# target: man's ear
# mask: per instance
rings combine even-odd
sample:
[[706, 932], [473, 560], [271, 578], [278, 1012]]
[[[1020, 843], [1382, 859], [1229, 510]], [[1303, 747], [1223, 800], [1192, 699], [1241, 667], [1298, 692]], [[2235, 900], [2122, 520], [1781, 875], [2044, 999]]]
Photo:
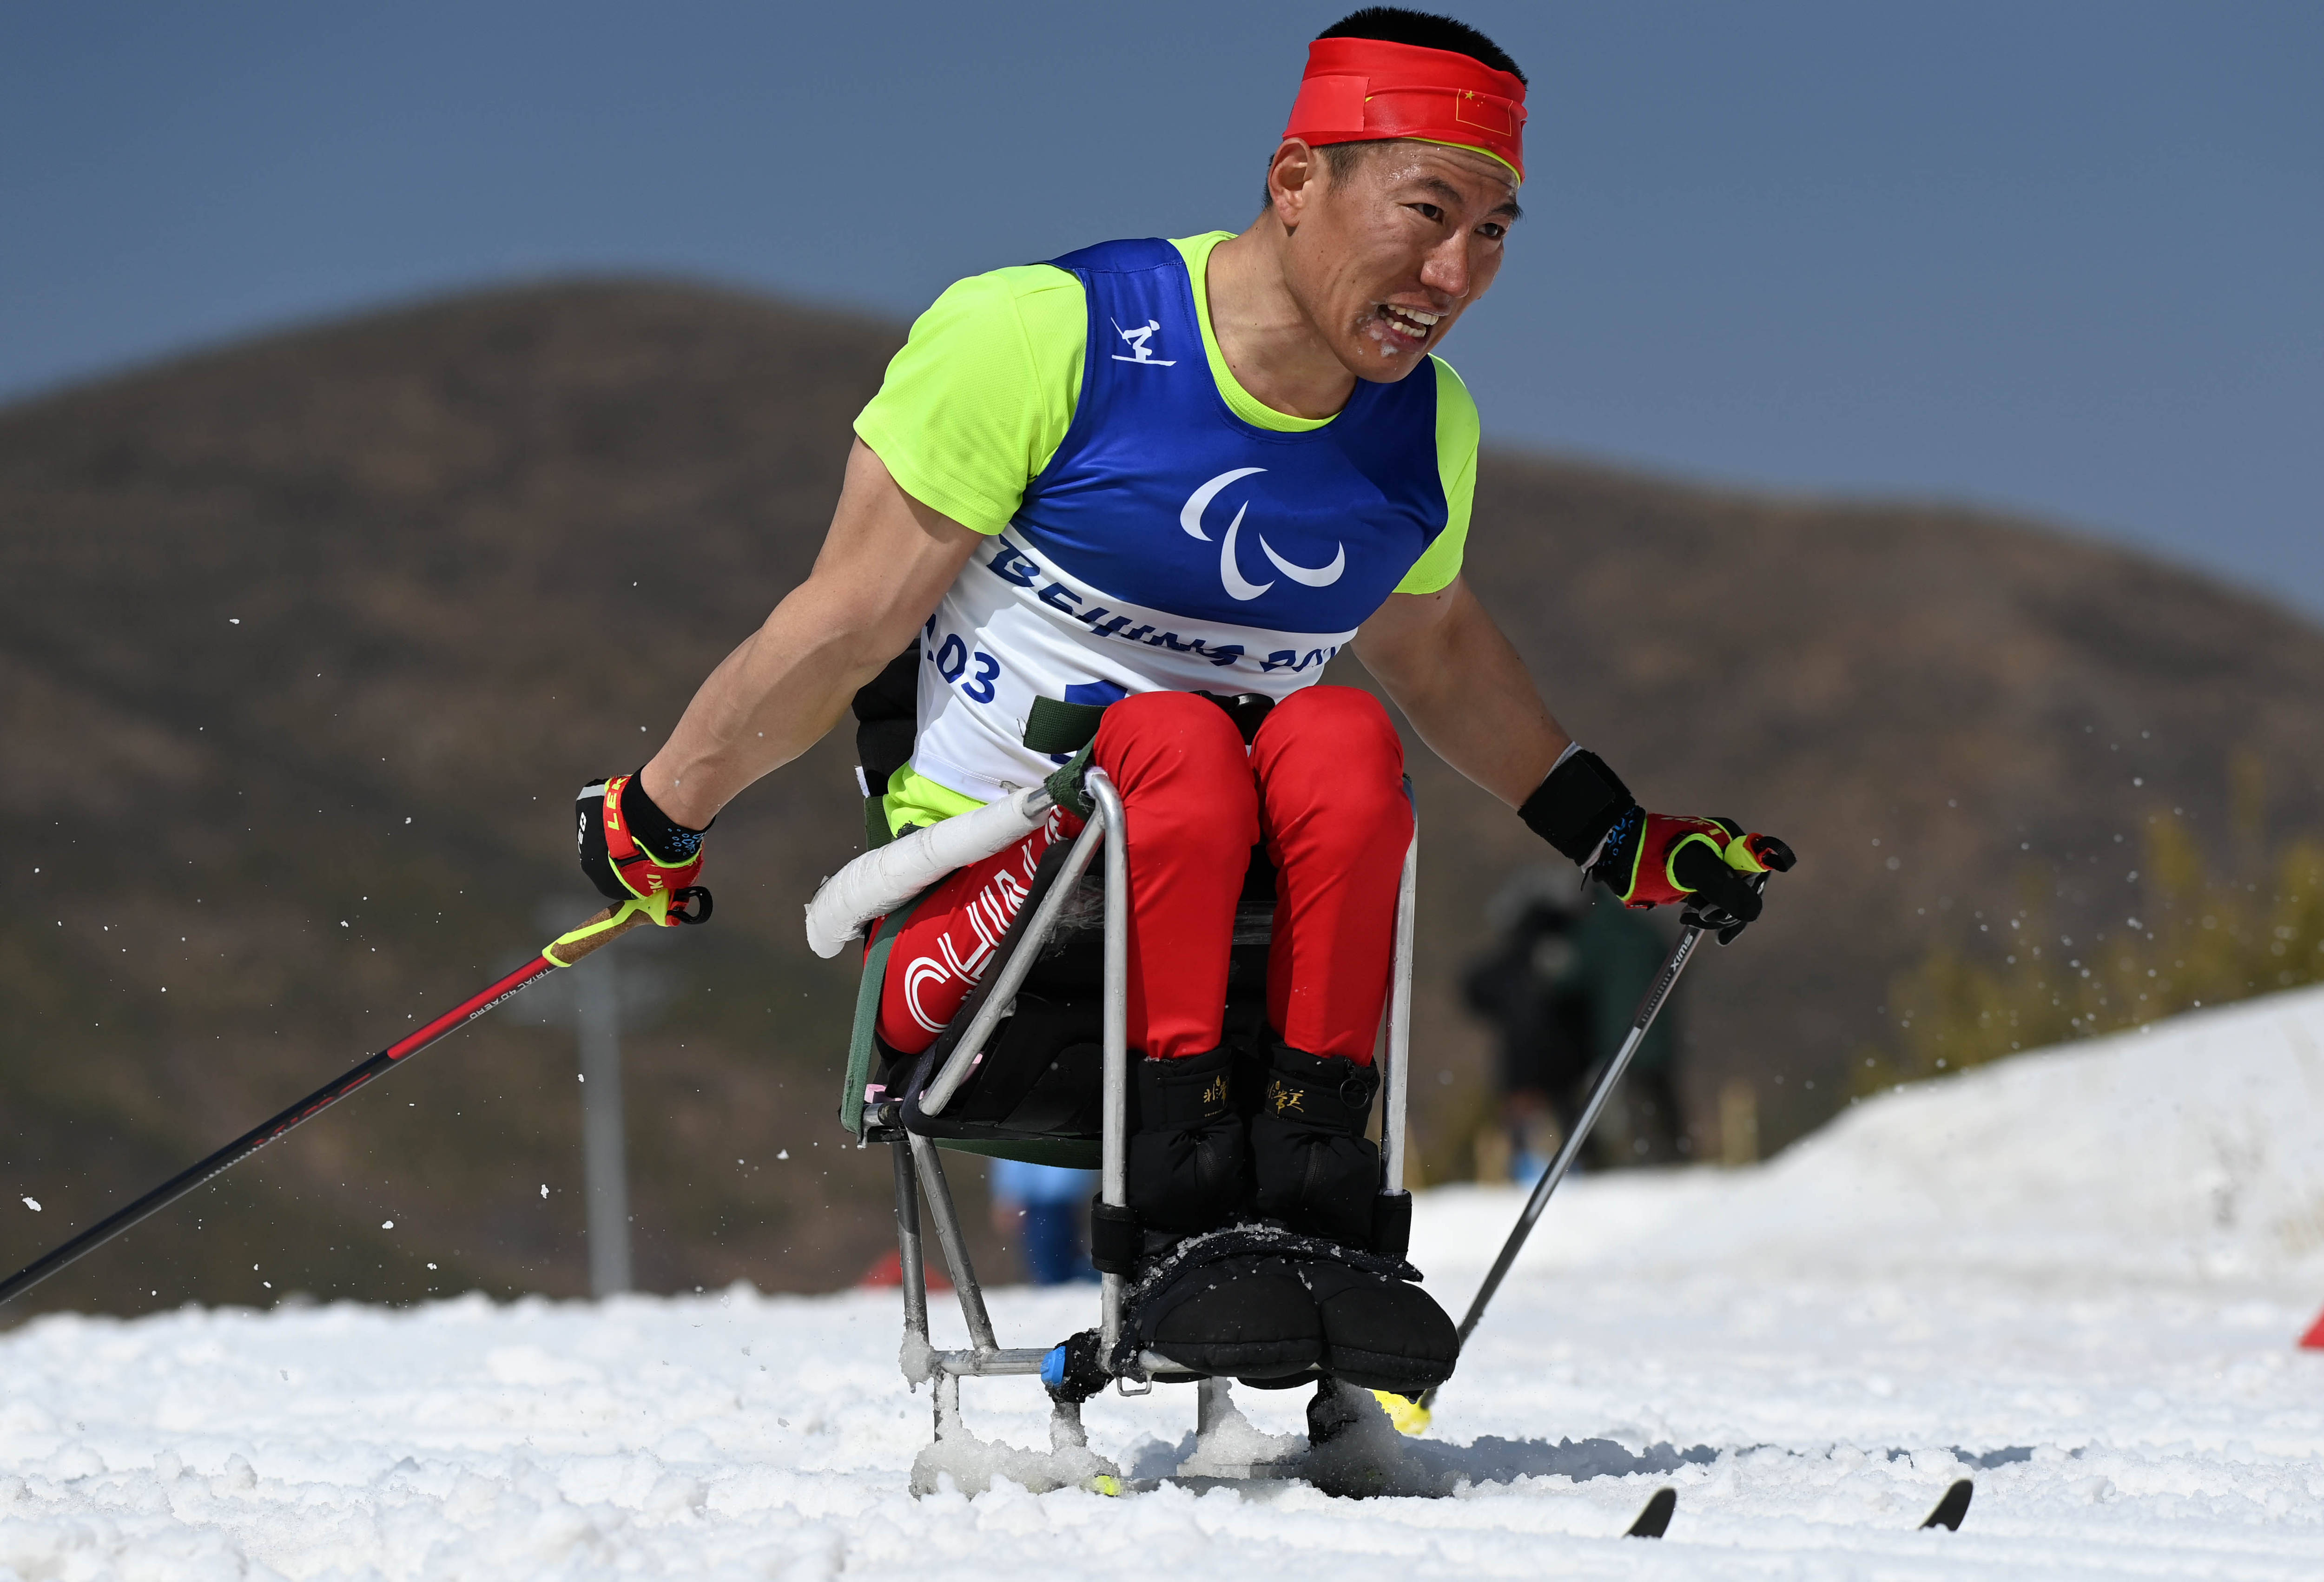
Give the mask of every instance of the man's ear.
[[1286, 139], [1275, 152], [1268, 171], [1268, 188], [1272, 211], [1286, 229], [1295, 229], [1322, 187], [1329, 179], [1321, 152], [1299, 139]]

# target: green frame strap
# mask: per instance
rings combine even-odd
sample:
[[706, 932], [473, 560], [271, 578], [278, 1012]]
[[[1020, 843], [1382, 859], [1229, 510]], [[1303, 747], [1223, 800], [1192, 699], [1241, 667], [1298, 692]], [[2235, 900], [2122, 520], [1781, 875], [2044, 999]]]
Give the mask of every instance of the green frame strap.
[[895, 940], [929, 892], [926, 892], [885, 918], [867, 950], [861, 979], [839, 1114], [841, 1124], [853, 1136], [862, 1137], [866, 1087], [875, 1051], [876, 1021], [887, 963]]
[[1094, 740], [1106, 705], [1069, 703], [1044, 696], [1033, 699], [1023, 734], [1023, 744], [1032, 751], [1050, 755], [1073, 754]]

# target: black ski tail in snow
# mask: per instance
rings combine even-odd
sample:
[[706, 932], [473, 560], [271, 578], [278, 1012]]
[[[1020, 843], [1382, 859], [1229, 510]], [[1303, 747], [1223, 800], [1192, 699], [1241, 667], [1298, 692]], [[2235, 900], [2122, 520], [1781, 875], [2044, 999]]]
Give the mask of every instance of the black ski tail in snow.
[[1941, 1527], [1948, 1531], [1958, 1531], [1969, 1508], [1974, 1491], [1973, 1480], [1962, 1477], [1951, 1485], [1920, 1526], [1923, 1530]]
[[1625, 1533], [1627, 1537], [1659, 1540], [1665, 1534], [1675, 1510], [1677, 1496], [1674, 1488], [1665, 1486], [1655, 1491]]

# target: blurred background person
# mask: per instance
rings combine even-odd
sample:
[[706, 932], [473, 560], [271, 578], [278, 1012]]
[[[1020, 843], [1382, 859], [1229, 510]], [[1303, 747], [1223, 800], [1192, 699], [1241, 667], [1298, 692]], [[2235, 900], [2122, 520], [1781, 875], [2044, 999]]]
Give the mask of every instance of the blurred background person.
[[1098, 1279], [1086, 1248], [1084, 1222], [1088, 1204], [1098, 1185], [1098, 1173], [995, 1158], [988, 1180], [993, 1229], [1017, 1245], [1028, 1283], [1043, 1287]]
[[[1497, 1122], [1479, 1142], [1479, 1174], [1529, 1183], [1538, 1178], [1578, 1119], [1600, 1073], [1628, 1032], [1630, 1018], [1667, 952], [1669, 942], [1651, 917], [1596, 900], [1545, 865], [1520, 869], [1510, 877], [1486, 907], [1493, 942], [1463, 972], [1463, 995], [1469, 1009], [1496, 1030], [1499, 1105]], [[1602, 1167], [1672, 1162], [1689, 1153], [1675, 1083], [1679, 1019], [1675, 995], [1642, 1045], [1590, 1139], [1583, 1161]]]

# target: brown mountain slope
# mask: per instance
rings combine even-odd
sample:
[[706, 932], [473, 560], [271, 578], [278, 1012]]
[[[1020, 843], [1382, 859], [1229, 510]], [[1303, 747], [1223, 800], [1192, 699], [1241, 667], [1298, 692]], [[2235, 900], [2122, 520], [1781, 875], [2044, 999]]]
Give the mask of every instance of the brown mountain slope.
[[[808, 566], [836, 489], [851, 416], [874, 387], [899, 329], [686, 286], [589, 283], [467, 296], [223, 350], [0, 414], [0, 808], [19, 837], [0, 892], [0, 1264], [9, 1266], [355, 1059], [531, 948], [544, 897], [592, 905], [570, 867], [565, 799], [584, 775], [638, 762], [707, 669]], [[2116, 550], [1966, 512], [1740, 497], [1502, 454], [1485, 462], [1471, 568], [1570, 723], [1655, 805], [1729, 813], [1790, 837], [1803, 853], [1766, 924], [1697, 970], [1689, 1007], [1697, 1100], [1733, 1072], [1758, 1079], [1776, 1141], [1827, 1113], [1859, 1047], [1878, 1037], [1888, 976], [1978, 909], [2010, 905], [2026, 861], [2053, 872], [2070, 918], [2113, 919], [2139, 821], [2158, 806], [2221, 822], [2229, 754], [2255, 751], [2272, 768], [2277, 826], [2319, 823], [2324, 635], [2266, 604]], [[883, 1236], [882, 1163], [843, 1148], [829, 1115], [851, 974], [804, 952], [798, 905], [853, 847], [852, 752], [836, 739], [729, 810], [712, 846], [719, 921], [660, 957], [683, 975], [677, 1006], [628, 1052], [640, 1274], [649, 1285], [827, 1286], [852, 1274]], [[478, 1026], [35, 1298], [122, 1310], [186, 1298], [262, 1301], [291, 1288], [396, 1300], [456, 1288], [575, 1290], [582, 1282], [576, 1099], [568, 1035], [499, 1020]], [[1421, 1118], [1439, 1169], [1460, 1155], [1483, 1050], [1448, 989], [1500, 874], [1545, 853], [1509, 815], [1416, 749], [1425, 842], [1423, 1056], [1439, 1068]]]

